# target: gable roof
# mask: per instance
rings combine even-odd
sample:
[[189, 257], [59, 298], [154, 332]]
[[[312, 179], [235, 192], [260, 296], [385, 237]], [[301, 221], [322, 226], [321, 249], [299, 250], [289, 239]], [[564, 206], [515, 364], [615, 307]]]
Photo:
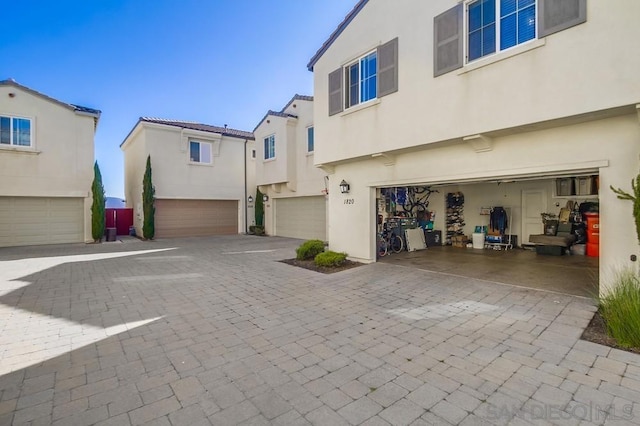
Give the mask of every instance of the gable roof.
[[364, 7], [368, 2], [370, 0], [359, 0], [357, 4], [353, 8], [330, 36], [323, 44], [310, 60], [307, 65], [308, 71], [313, 71], [314, 66], [317, 62], [346, 28], [357, 15]]
[[255, 127], [253, 131], [255, 131], [264, 121], [268, 116], [273, 116], [287, 118], [298, 118], [298, 116], [293, 114], [283, 112], [296, 100], [313, 101], [313, 96], [295, 94], [289, 102], [279, 111], [269, 110]]
[[190, 121], [173, 120], [150, 117], [140, 117], [138, 122], [144, 122], [167, 125], [181, 128], [201, 131], [220, 134], [224, 136], [255, 140], [253, 133], [245, 131], [229, 128], [225, 126], [223, 127], [216, 126]]
[[33, 95], [40, 97], [56, 104], [63, 107], [82, 114], [86, 114], [95, 117], [96, 123], [101, 114], [101, 111], [96, 109], [86, 107], [73, 104], [69, 104], [50, 97], [44, 94], [29, 88], [18, 83], [12, 79], [6, 79], [0, 81], [0, 86], [12, 86], [18, 88], [27, 92]]

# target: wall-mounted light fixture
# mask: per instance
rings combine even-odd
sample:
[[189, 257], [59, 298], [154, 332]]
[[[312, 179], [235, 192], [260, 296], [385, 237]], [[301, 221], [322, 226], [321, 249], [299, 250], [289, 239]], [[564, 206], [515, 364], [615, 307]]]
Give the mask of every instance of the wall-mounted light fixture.
[[249, 204], [252, 204], [254, 200], [252, 196], [250, 194], [247, 200]]
[[269, 199], [268, 195], [264, 194], [263, 197], [263, 202], [268, 202], [269, 200]]
[[350, 192], [350, 185], [344, 180], [342, 180], [339, 186], [340, 188], [341, 193], [345, 194]]

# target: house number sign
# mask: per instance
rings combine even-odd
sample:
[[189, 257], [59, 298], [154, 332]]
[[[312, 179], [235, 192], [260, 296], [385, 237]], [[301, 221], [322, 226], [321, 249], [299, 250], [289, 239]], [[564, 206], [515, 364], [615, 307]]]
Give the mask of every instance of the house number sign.
[[348, 198], [344, 200], [344, 204], [347, 205], [351, 205], [355, 204], [355, 200], [352, 198]]

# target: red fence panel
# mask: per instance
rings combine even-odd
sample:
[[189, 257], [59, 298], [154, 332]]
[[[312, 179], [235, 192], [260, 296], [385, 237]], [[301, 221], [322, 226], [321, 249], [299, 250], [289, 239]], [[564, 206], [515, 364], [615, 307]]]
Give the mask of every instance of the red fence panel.
[[133, 224], [133, 208], [110, 208], [105, 210], [105, 220], [106, 218], [105, 227], [108, 228], [117, 228], [117, 235], [129, 235], [129, 229]]

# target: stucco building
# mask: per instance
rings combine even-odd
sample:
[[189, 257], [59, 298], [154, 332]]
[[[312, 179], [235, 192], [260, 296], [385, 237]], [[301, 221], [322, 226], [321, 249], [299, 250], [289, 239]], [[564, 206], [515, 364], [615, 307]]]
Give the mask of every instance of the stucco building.
[[12, 246], [80, 242], [91, 241], [91, 186], [93, 178], [94, 150], [94, 137], [100, 114], [98, 110], [67, 103], [57, 100], [10, 80], [0, 80], [0, 246]]
[[256, 182], [261, 192], [267, 196], [265, 204], [265, 230], [268, 235], [326, 240], [326, 199], [328, 176], [324, 171], [314, 166], [315, 140], [315, 132], [313, 122], [313, 96], [295, 95], [280, 111], [269, 111], [253, 131], [257, 141], [256, 170]]
[[120, 146], [124, 153], [125, 173], [125, 195], [127, 206], [134, 209], [134, 225], [138, 235], [142, 235], [143, 216], [142, 199], [142, 186], [147, 157], [151, 157], [152, 179], [155, 190], [155, 234], [157, 238], [218, 235], [244, 233], [251, 222], [254, 212], [249, 210], [246, 202], [248, 195], [255, 189], [254, 138], [251, 132], [192, 122], [141, 117]]
[[[377, 214], [384, 210], [384, 195], [393, 188], [430, 186], [440, 192], [431, 196], [429, 209], [435, 212], [435, 228], [446, 229], [446, 194], [463, 192], [465, 200], [463, 232], [470, 235], [476, 225], [487, 225], [482, 209], [505, 205], [511, 211], [509, 229], [521, 245], [533, 234], [542, 232], [541, 212], [556, 211], [568, 202], [599, 202], [600, 226], [599, 256], [601, 289], [606, 289], [613, 269], [633, 265], [630, 255], [639, 254], [630, 203], [618, 199], [608, 186], [627, 188], [638, 172], [640, 149], [640, 72], [640, 56], [635, 54], [640, 33], [635, 17], [640, 16], [640, 1], [622, 0], [615, 5], [595, 0], [465, 1], [447, 0], [390, 2], [383, 0], [361, 0], [307, 65], [314, 75], [315, 164], [330, 174], [328, 233], [331, 248], [363, 261], [375, 261]], [[566, 194], [558, 186], [569, 181], [590, 183], [586, 192], [573, 187]], [[336, 188], [343, 179], [350, 184], [350, 193], [342, 194]]]

